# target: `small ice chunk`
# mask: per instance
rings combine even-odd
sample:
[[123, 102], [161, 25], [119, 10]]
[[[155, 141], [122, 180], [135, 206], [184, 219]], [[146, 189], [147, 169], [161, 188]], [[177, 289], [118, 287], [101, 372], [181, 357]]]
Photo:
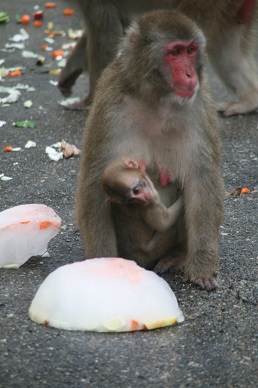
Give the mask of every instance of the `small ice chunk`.
[[144, 270], [133, 261], [117, 258], [97, 258], [63, 266], [51, 273], [40, 286], [33, 300], [29, 310], [29, 317], [37, 323], [68, 330], [98, 331], [103, 332], [114, 331], [118, 332], [151, 329], [171, 325], [184, 320], [183, 314], [179, 307], [175, 296], [167, 282], [151, 271]]
[[0, 212], [0, 267], [18, 267], [25, 263], [31, 256], [42, 255], [47, 251], [48, 242], [58, 233], [61, 225], [61, 219], [55, 212], [53, 209], [43, 204], [26, 204], [13, 207], [4, 211]]

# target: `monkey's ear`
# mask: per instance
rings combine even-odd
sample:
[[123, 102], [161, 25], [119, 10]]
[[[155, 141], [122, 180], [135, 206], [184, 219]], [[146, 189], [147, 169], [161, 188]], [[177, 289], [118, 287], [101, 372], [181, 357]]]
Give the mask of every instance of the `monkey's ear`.
[[139, 166], [137, 162], [133, 160], [126, 158], [124, 158], [123, 161], [125, 167], [130, 168], [138, 168]]

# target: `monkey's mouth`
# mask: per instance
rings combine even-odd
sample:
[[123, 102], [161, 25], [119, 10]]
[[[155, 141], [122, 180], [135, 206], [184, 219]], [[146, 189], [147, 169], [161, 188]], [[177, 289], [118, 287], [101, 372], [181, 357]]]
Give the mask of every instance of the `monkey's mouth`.
[[189, 98], [189, 99], [193, 97], [196, 91], [196, 89], [195, 87], [191, 87], [185, 88], [174, 85], [172, 87], [174, 92], [178, 95], [183, 98]]

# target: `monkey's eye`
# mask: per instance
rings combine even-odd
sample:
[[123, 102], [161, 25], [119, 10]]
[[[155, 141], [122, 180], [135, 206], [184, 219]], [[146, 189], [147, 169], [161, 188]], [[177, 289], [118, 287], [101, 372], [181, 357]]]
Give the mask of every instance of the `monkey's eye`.
[[139, 187], [135, 187], [133, 190], [133, 194], [138, 195], [140, 191]]
[[171, 51], [170, 54], [174, 56], [178, 56], [180, 54], [180, 50], [179, 49], [175, 49]]
[[194, 51], [194, 47], [191, 46], [187, 48], [187, 52], [188, 54], [192, 54]]

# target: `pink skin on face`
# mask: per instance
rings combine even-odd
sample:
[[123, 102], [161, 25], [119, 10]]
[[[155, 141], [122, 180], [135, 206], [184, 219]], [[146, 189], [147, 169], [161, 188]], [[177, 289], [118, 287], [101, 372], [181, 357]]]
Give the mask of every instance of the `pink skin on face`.
[[190, 98], [194, 95], [196, 88], [198, 85], [198, 77], [195, 68], [195, 64], [198, 48], [196, 42], [192, 41], [174, 41], [167, 44], [164, 53], [164, 63], [168, 67], [171, 74], [171, 83], [170, 85], [173, 91], [178, 95], [183, 98]]

